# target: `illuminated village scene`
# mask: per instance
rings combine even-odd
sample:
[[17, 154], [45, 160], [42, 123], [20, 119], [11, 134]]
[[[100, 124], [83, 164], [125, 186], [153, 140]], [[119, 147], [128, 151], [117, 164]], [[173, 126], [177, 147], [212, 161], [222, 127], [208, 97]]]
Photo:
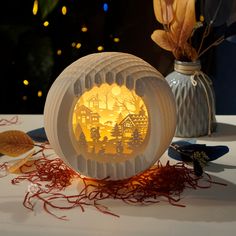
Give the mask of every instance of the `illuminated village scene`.
[[73, 114], [73, 129], [75, 137], [78, 143], [79, 151], [88, 158], [96, 159], [98, 160], [102, 158], [102, 161], [119, 158], [119, 159], [130, 158], [139, 153], [144, 149], [147, 137], [148, 125], [148, 116], [147, 109], [141, 97], [140, 97], [133, 91], [128, 90], [125, 86], [111, 85], [105, 84], [99, 87], [95, 87], [89, 91], [84, 93], [76, 103]]

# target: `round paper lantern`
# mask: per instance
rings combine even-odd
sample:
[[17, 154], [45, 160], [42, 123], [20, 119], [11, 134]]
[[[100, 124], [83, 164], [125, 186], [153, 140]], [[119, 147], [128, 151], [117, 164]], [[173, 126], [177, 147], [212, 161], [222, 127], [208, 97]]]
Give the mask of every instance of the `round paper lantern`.
[[114, 52], [104, 52], [86, 56], [74, 62], [63, 71], [55, 81], [49, 91], [46, 101], [44, 113], [45, 130], [50, 143], [55, 152], [62, 158], [74, 169], [80, 173], [93, 178], [102, 179], [108, 177], [114, 180], [128, 178], [149, 168], [158, 160], [168, 147], [174, 135], [176, 126], [176, 116], [175, 101], [168, 85], [163, 76], [154, 68], [146, 62], [139, 58], [130, 54]]

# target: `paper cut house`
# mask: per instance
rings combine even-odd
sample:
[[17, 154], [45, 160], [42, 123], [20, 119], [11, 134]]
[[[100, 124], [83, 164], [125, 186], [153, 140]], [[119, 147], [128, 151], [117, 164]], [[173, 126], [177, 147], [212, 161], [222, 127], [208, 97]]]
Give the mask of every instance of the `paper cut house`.
[[100, 100], [98, 96], [98, 94], [97, 94], [93, 96], [88, 99], [88, 107], [91, 108], [95, 109], [99, 109], [99, 104]]
[[118, 124], [120, 125], [123, 136], [124, 137], [131, 137], [131, 136], [136, 128], [139, 132], [143, 137], [146, 135], [148, 124], [148, 118], [146, 115], [138, 114], [129, 114]]
[[75, 111], [76, 117], [77, 122], [78, 122], [82, 125], [87, 125], [85, 126], [89, 127], [100, 124], [99, 123], [99, 119], [100, 117], [98, 113], [94, 112], [93, 112], [88, 108], [84, 105], [80, 105]]

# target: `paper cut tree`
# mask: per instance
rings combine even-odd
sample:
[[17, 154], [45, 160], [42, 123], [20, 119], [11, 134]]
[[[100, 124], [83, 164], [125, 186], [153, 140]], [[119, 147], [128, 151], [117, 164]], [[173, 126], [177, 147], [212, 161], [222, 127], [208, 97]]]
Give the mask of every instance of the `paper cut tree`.
[[119, 125], [116, 123], [111, 132], [111, 136], [116, 138], [116, 140], [117, 140], [122, 137], [121, 129]]
[[135, 129], [134, 132], [133, 132], [129, 142], [128, 141], [128, 146], [129, 144], [130, 149], [134, 150], [140, 148], [141, 143], [142, 145], [143, 140], [141, 136], [141, 134], [140, 134], [138, 129]]

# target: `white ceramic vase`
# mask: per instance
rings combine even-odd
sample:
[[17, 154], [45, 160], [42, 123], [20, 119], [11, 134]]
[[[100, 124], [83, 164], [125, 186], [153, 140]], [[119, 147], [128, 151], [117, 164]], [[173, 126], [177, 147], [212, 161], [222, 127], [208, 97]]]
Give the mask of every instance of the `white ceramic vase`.
[[177, 111], [177, 126], [175, 136], [180, 137], [195, 137], [207, 135], [210, 135], [214, 130], [216, 122], [215, 117], [215, 104], [214, 93], [211, 81], [208, 76], [201, 71], [201, 65], [200, 61], [192, 62], [187, 62], [175, 61], [174, 71], [167, 76], [166, 79], [170, 86], [174, 95], [176, 101]]

